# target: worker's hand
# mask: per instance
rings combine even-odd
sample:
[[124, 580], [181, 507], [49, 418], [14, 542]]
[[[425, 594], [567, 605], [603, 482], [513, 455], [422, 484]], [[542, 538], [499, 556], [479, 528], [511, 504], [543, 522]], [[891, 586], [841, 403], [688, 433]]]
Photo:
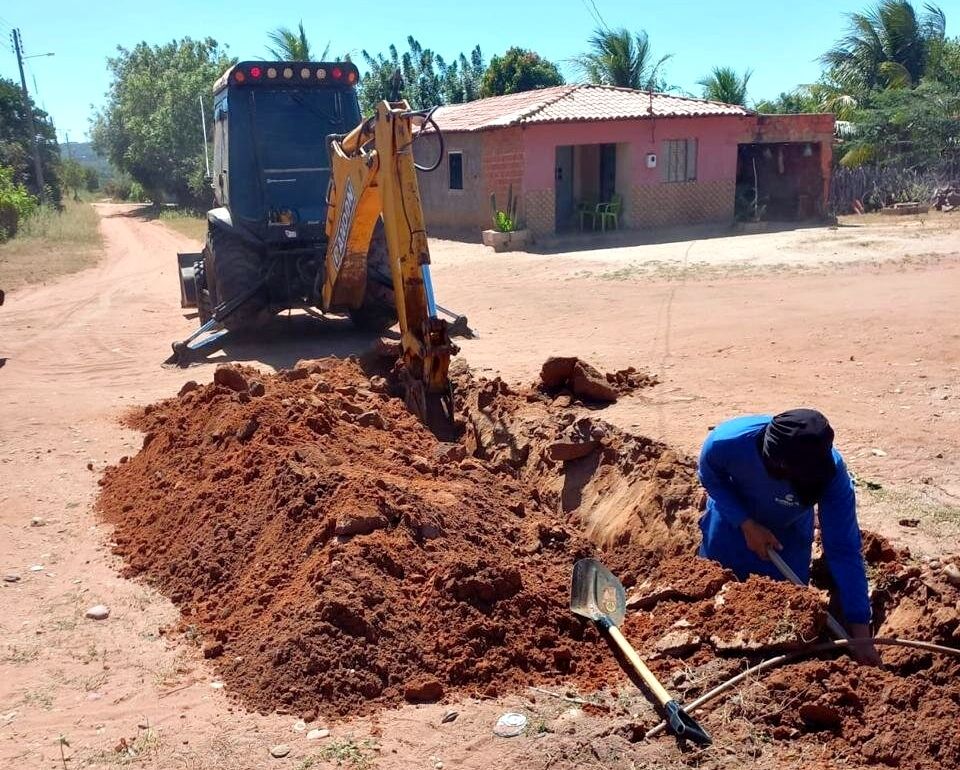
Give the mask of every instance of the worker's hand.
[[[851, 645], [851, 653], [857, 662], [863, 665], [876, 666], [882, 666], [882, 660], [875, 646], [872, 644], [861, 644]], [[851, 624], [847, 625], [852, 639], [872, 639], [872, 634], [868, 624]]]
[[741, 529], [744, 535], [746, 541], [747, 547], [759, 557], [764, 560], [769, 560], [767, 552], [770, 547], [778, 551], [782, 550], [782, 546], [774, 534], [767, 528], [753, 520], [748, 518], [741, 525]]

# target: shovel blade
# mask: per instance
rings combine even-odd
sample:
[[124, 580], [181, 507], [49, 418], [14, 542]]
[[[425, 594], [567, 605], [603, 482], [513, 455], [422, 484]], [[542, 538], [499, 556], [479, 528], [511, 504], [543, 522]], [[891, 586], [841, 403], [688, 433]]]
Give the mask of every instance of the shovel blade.
[[707, 731], [696, 722], [674, 699], [664, 705], [664, 710], [670, 730], [680, 739], [689, 740], [701, 746], [708, 746], [712, 744], [712, 738]]
[[570, 607], [573, 612], [594, 621], [608, 620], [611, 625], [618, 626], [622, 624], [625, 615], [626, 601], [624, 588], [616, 576], [611, 573], [598, 559], [586, 558], [575, 562], [572, 579]]

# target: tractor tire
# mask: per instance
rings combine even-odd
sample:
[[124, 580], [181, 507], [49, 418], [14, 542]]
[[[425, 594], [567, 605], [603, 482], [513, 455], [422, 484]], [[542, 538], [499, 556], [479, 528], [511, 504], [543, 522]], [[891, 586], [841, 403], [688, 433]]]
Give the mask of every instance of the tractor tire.
[[367, 279], [365, 293], [362, 305], [358, 308], [349, 310], [350, 319], [358, 329], [369, 332], [378, 333], [385, 331], [397, 323], [398, 319], [389, 260], [389, 255], [382, 219], [377, 223], [372, 237], [367, 259]]
[[[263, 266], [260, 254], [251, 245], [219, 228], [210, 228], [205, 256], [204, 272], [211, 305], [215, 308], [248, 291], [261, 282]], [[269, 317], [266, 290], [262, 287], [223, 320], [223, 326], [232, 331], [248, 329], [261, 324]]]

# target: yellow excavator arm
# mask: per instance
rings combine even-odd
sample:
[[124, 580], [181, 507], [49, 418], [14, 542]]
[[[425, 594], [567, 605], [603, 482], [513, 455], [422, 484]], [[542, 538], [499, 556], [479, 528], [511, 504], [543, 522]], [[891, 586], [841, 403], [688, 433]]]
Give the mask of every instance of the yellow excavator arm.
[[442, 416], [452, 420], [452, 396], [448, 373], [450, 357], [459, 351], [451, 341], [445, 320], [438, 318], [430, 275], [430, 258], [412, 145], [428, 114], [412, 111], [406, 101], [394, 102], [381, 101], [375, 114], [344, 136], [330, 137], [331, 170], [326, 227], [328, 242], [322, 298], [324, 311], [340, 308], [359, 308], [364, 299], [368, 277], [367, 259], [375, 229], [382, 216], [401, 337], [402, 356], [398, 370], [410, 410], [428, 424]]

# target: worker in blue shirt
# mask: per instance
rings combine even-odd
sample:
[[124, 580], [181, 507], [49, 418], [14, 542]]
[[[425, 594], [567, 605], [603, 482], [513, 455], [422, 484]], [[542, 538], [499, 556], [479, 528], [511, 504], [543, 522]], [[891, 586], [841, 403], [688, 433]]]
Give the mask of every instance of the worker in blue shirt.
[[[703, 538], [699, 553], [733, 570], [741, 580], [752, 574], [783, 579], [767, 553], [772, 547], [805, 583], [809, 580], [814, 529], [813, 505], [817, 505], [824, 554], [836, 587], [847, 630], [853, 638], [870, 638], [870, 605], [852, 482], [840, 453], [833, 446], [834, 433], [825, 416], [812, 409], [795, 409], [775, 416], [755, 415], [735, 418], [714, 427], [703, 446], [699, 462], [699, 478], [708, 495], [706, 509], [700, 521]], [[881, 661], [872, 643], [852, 647], [857, 660], [875, 665]]]

